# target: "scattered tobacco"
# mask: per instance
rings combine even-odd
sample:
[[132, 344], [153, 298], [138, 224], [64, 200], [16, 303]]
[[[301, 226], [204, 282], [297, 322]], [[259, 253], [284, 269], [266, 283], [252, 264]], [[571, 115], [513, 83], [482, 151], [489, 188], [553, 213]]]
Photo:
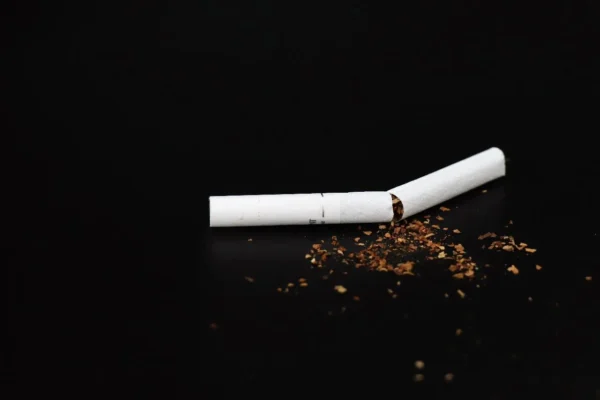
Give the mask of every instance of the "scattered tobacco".
[[[444, 267], [454, 279], [462, 279], [473, 280], [477, 278], [485, 279], [486, 275], [473, 259], [459, 239], [463, 233], [458, 229], [441, 226], [446, 219], [440, 215], [424, 215], [420, 219], [402, 220], [403, 210], [401, 201], [393, 196], [393, 206], [394, 218], [389, 224], [378, 224], [376, 228], [365, 229], [358, 225], [358, 232], [342, 244], [336, 235], [329, 240], [313, 244], [305, 256], [313, 269], [323, 269], [322, 280], [334, 279], [334, 269], [326, 265], [331, 262], [374, 272], [392, 273], [398, 276], [413, 276], [419, 273], [420, 260], [426, 260]], [[497, 252], [521, 253], [527, 255], [534, 254], [537, 250], [509, 235], [501, 235], [491, 231], [478, 236], [478, 240], [484, 241], [482, 248]], [[349, 291], [344, 285], [334, 284], [333, 289], [341, 296]], [[425, 364], [422, 360], [416, 360], [413, 366], [419, 371], [424, 370]], [[518, 276], [520, 272], [516, 265], [510, 265], [506, 271]], [[277, 291], [286, 293], [296, 285], [289, 282], [285, 288], [277, 288]], [[443, 378], [447, 384], [455, 379], [453, 373], [446, 373]], [[417, 373], [413, 376], [414, 382], [422, 382], [425, 378], [422, 373]], [[455, 293], [462, 299], [468, 298], [466, 292], [459, 288]], [[301, 287], [305, 287], [309, 284], [305, 278], [300, 278], [297, 283]], [[388, 287], [387, 292], [393, 299], [398, 297], [394, 289]], [[458, 327], [455, 331], [455, 336], [462, 336], [463, 330]], [[450, 208], [442, 206], [438, 209], [442, 212], [451, 212]], [[356, 302], [362, 301], [359, 296], [354, 295], [350, 298]], [[542, 269], [542, 265], [534, 264], [537, 271]], [[592, 276], [585, 276], [586, 281], [592, 281]], [[401, 286], [401, 280], [396, 280], [396, 287]], [[444, 298], [450, 298], [449, 293], [444, 293]], [[532, 297], [527, 297], [528, 302], [533, 302]], [[514, 223], [511, 219], [506, 227]], [[488, 268], [492, 265], [486, 264], [482, 267]], [[327, 315], [333, 315], [333, 311], [329, 311]], [[347, 269], [341, 274], [348, 274]], [[347, 309], [342, 307], [342, 313]]]
[[537, 249], [528, 247], [528, 243], [520, 242], [519, 241], [518, 245], [513, 236], [508, 235], [500, 236], [492, 232], [488, 232], [483, 234], [478, 237], [479, 240], [484, 240], [490, 238], [495, 239], [488, 245], [482, 247], [492, 250], [512, 252], [517, 251], [523, 251], [528, 254], [535, 253]]
[[[393, 205], [394, 219], [388, 224], [379, 224], [376, 230], [364, 230], [358, 225], [359, 233], [346, 248], [335, 235], [330, 241], [313, 244], [305, 258], [310, 260], [313, 268], [322, 268], [332, 259], [337, 263], [377, 272], [393, 273], [399, 276], [413, 276], [418, 273], [418, 264], [416, 260], [436, 260], [447, 265], [447, 269], [453, 278], [472, 280], [481, 275], [482, 280], [486, 277], [461, 243], [456, 236], [462, 233], [459, 229], [448, 229], [432, 222], [432, 216], [424, 215], [422, 219], [402, 220], [403, 212], [402, 202], [393, 195]], [[477, 236], [480, 241], [492, 239], [482, 248], [499, 252], [524, 252], [528, 255], [537, 251], [526, 243], [516, 241], [512, 235], [499, 235], [493, 232], [488, 232]], [[519, 275], [518, 266], [512, 265], [506, 269], [514, 275]], [[348, 289], [338, 284], [334, 289], [340, 293], [345, 293]], [[331, 268], [328, 273], [321, 277], [326, 280], [334, 273]], [[457, 290], [458, 295], [463, 299], [467, 296], [462, 290]], [[438, 209], [443, 212], [450, 212], [450, 208], [442, 206]], [[435, 221], [445, 221], [441, 215], [435, 215]], [[398, 296], [389, 288], [388, 292], [394, 299]], [[539, 265], [535, 265], [537, 271], [543, 268]], [[488, 263], [484, 267], [491, 267]], [[348, 274], [346, 270], [341, 274]], [[512, 220], [507, 224], [512, 225]], [[401, 281], [397, 281], [398, 287]]]
[[[378, 224], [378, 231], [364, 230], [359, 226], [360, 235], [353, 238], [353, 242], [350, 249], [341, 244], [336, 235], [332, 237], [330, 243], [325, 244], [321, 243], [313, 244], [309, 254], [304, 255], [315, 268], [323, 268], [331, 258], [340, 263], [347, 265], [379, 272], [393, 273], [399, 276], [410, 275], [415, 275], [416, 262], [411, 259], [424, 258], [428, 260], [445, 260], [449, 265], [448, 269], [456, 279], [472, 278], [476, 276], [477, 265], [466, 253], [465, 247], [450, 235], [462, 233], [457, 229], [453, 229], [450, 234], [447, 229], [431, 223], [431, 216], [425, 215], [423, 221], [416, 219], [410, 221], [400, 220], [403, 213], [402, 203], [396, 198], [393, 199], [394, 220], [387, 224]], [[439, 207], [444, 213], [451, 210], [446, 207]], [[444, 218], [438, 215], [435, 219], [443, 222]]]

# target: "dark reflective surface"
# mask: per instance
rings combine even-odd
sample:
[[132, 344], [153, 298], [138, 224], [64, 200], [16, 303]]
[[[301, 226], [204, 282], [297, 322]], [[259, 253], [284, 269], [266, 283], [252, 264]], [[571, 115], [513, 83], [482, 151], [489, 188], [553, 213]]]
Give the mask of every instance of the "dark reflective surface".
[[[355, 382], [379, 382], [382, 387], [402, 386], [402, 392], [422, 387], [449, 391], [490, 393], [480, 387], [491, 387], [498, 394], [557, 388], [566, 394], [583, 393], [594, 396], [599, 376], [591, 354], [583, 348], [595, 349], [595, 309], [599, 301], [593, 284], [583, 278], [594, 270], [593, 264], [574, 262], [570, 246], [579, 241], [596, 247], [595, 228], [578, 224], [580, 231], [576, 239], [553, 227], [552, 204], [536, 203], [538, 199], [524, 195], [544, 197], [539, 187], [530, 182], [504, 179], [487, 186], [485, 194], [479, 189], [445, 204], [453, 210], [443, 214], [442, 227], [457, 228], [463, 233], [455, 236], [481, 268], [475, 281], [455, 280], [450, 275], [445, 264], [418, 257], [415, 277], [403, 277], [351, 268], [332, 262], [333, 273], [329, 275], [326, 268], [313, 270], [304, 256], [312, 244], [336, 235], [349, 249], [357, 233], [356, 226], [213, 229], [208, 239], [211, 276], [220, 286], [213, 320], [220, 326], [213, 334], [222, 341], [218, 355], [225, 361], [222, 371], [228, 382], [234, 374], [242, 382], [268, 382], [274, 380], [292, 385], [299, 377], [324, 376], [327, 380], [345, 379]], [[535, 254], [496, 252], [481, 248], [483, 244], [477, 237], [486, 232], [510, 235], [538, 250]], [[309, 287], [291, 289], [289, 294], [278, 293], [275, 289], [300, 278], [308, 278]], [[415, 385], [413, 362], [418, 359], [426, 361], [425, 382]], [[332, 287], [339, 283], [350, 290], [344, 295], [336, 294]], [[444, 384], [444, 374], [454, 373], [454, 383]], [[515, 276], [505, 270], [514, 263], [520, 273]], [[457, 288], [466, 293], [465, 300], [457, 296]], [[387, 290], [392, 289], [397, 296], [393, 300]], [[535, 269], [536, 263], [544, 266], [540, 272]], [[358, 303], [350, 298], [355, 295], [361, 297]], [[246, 281], [245, 276], [254, 278], [253, 284]]]
[[[168, 4], [80, 2], [71, 6], [23, 2], [7, 14], [8, 40], [15, 39], [17, 54], [4, 57], [9, 67], [2, 90], [2, 134], [16, 143], [17, 159], [2, 157], [2, 201], [3, 286], [10, 305], [5, 346], [9, 380], [18, 373], [26, 389], [61, 395], [70, 389], [80, 398], [136, 398], [277, 397], [409, 397], [416, 389], [437, 399], [476, 393], [480, 399], [546, 396], [593, 399], [600, 386], [598, 221], [597, 102], [590, 96], [598, 92], [595, 25], [592, 1], [579, 11], [552, 4], [536, 7], [459, 3], [395, 2], [399, 9], [357, 6], [354, 2], [319, 4], [199, 2], [172, 2]], [[335, 235], [351, 241], [355, 226], [213, 230], [208, 229], [208, 195], [336, 192], [389, 189], [493, 146], [501, 147], [511, 160], [508, 178], [448, 203], [445, 225], [462, 230], [462, 243], [479, 265], [491, 264], [479, 286], [452, 279], [440, 263], [420, 263], [416, 277], [397, 277], [337, 266], [328, 281], [303, 258], [312, 243]], [[481, 250], [477, 236], [488, 231], [509, 233], [539, 250], [533, 256]], [[275, 289], [301, 277], [309, 279], [308, 288], [282, 296]], [[413, 383], [416, 359], [425, 361], [424, 383]], [[335, 294], [333, 284], [348, 286], [347, 297]], [[517, 264], [520, 275], [507, 274], [506, 265]], [[450, 386], [442, 380], [449, 371], [456, 377]], [[464, 300], [454, 295], [459, 287], [468, 295]], [[388, 288], [393, 287], [399, 297], [391, 300]]]

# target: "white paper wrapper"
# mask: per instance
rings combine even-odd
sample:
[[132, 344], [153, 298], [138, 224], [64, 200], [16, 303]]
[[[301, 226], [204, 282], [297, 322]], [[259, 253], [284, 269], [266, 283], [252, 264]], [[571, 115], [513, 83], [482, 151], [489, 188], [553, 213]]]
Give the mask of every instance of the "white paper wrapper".
[[505, 175], [505, 158], [503, 152], [497, 148], [492, 148], [420, 178], [387, 191], [396, 196], [401, 200], [404, 210], [403, 219], [412, 216], [480, 186]]
[[389, 222], [393, 219], [392, 196], [386, 192], [353, 192], [349, 193], [330, 193], [271, 195], [215, 196], [209, 197], [210, 209], [210, 227], [229, 227], [252, 226], [334, 224], [347, 223], [370, 223]]
[[379, 223], [390, 222], [393, 218], [392, 198], [390, 194], [386, 192], [352, 192], [343, 194], [340, 196], [340, 223]]

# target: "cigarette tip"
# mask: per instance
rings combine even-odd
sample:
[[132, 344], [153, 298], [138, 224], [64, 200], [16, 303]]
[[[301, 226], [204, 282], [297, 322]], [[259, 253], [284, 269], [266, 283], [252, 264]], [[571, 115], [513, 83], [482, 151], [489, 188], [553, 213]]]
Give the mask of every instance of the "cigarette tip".
[[493, 147], [488, 150], [491, 150], [496, 151], [500, 155], [502, 160], [503, 160], [504, 167], [503, 176], [506, 175], [506, 166], [508, 162], [508, 159], [503, 151], [498, 147]]
[[505, 161], [506, 159], [506, 157], [504, 151], [502, 150], [498, 147], [493, 147], [489, 150], [493, 150], [501, 153], [503, 158], [504, 158]]

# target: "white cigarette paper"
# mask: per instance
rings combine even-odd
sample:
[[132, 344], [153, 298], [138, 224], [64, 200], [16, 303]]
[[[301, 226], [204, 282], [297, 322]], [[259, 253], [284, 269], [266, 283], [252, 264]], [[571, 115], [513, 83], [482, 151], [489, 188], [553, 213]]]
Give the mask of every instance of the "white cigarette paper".
[[210, 227], [216, 227], [292, 225], [302, 225], [391, 222], [393, 215], [391, 195], [386, 192], [351, 192], [349, 193], [325, 193], [303, 194], [273, 195], [215, 196], [209, 197], [210, 209]]
[[503, 152], [499, 149], [494, 147], [425, 176], [405, 184], [389, 190], [388, 192], [395, 195], [401, 200], [403, 207], [403, 219], [414, 215], [498, 178], [505, 176], [505, 158]]
[[270, 226], [277, 225], [311, 225], [357, 223], [388, 223], [395, 217], [392, 204], [394, 194], [402, 202], [404, 219], [505, 175], [505, 160], [503, 152], [497, 148], [492, 148], [464, 160], [408, 183], [385, 192], [363, 192], [263, 195], [219, 196], [210, 196], [210, 227]]

